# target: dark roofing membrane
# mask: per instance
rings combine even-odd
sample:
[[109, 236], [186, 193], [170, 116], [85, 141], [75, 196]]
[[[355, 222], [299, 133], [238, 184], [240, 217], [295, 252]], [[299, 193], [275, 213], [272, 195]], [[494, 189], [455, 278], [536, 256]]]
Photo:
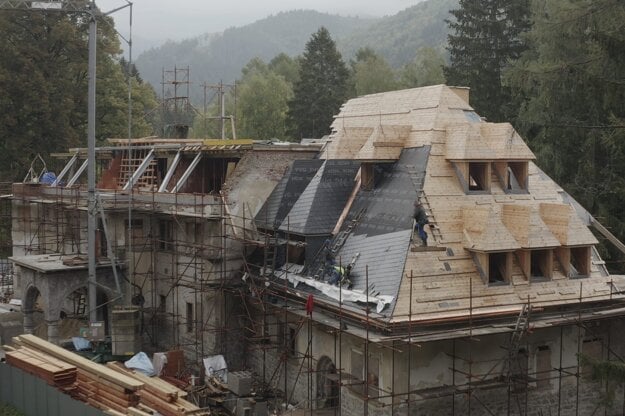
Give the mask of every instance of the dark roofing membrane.
[[375, 175], [375, 188], [369, 191], [361, 190], [358, 194], [343, 225], [343, 228], [364, 209], [364, 213], [335, 258], [344, 265], [348, 264], [356, 254], [360, 253], [350, 276], [354, 290], [366, 290], [368, 282], [370, 294], [393, 295], [393, 303], [381, 313], [390, 317], [394, 308], [412, 235], [414, 202], [423, 186], [430, 146], [403, 149], [399, 161], [391, 165], [378, 165]]
[[324, 160], [314, 159], [306, 159], [302, 160], [295, 160], [281, 180], [276, 186], [267, 200], [259, 211], [255, 218], [257, 226], [262, 228], [269, 229], [278, 228], [289, 212], [306, 188], [322, 164]]
[[322, 166], [317, 172], [292, 208], [280, 227], [280, 231], [305, 235], [327, 235], [331, 234], [355, 186], [355, 178], [360, 166], [359, 162], [351, 160], [326, 160]]

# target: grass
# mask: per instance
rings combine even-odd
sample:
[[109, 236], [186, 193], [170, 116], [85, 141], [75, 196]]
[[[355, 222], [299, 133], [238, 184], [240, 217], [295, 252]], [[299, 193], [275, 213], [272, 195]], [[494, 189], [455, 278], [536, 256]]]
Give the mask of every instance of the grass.
[[1, 402], [0, 403], [0, 416], [24, 416], [24, 414], [13, 407], [8, 405]]

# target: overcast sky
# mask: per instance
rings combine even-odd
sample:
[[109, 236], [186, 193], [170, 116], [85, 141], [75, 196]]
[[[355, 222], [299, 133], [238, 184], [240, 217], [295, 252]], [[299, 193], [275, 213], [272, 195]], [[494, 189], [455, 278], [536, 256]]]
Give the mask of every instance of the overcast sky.
[[[244, 25], [278, 12], [299, 9], [311, 9], [323, 12], [353, 16], [376, 16], [391, 15], [421, 1], [419, 0], [224, 0], [220, 1], [210, 0], [133, 0], [133, 36], [159, 42], [168, 39], [178, 40], [206, 33], [220, 32], [229, 27]], [[129, 19], [128, 9], [114, 13], [117, 29], [124, 35], [128, 33]], [[102, 11], [106, 12], [126, 4], [126, 0], [95, 0]]]

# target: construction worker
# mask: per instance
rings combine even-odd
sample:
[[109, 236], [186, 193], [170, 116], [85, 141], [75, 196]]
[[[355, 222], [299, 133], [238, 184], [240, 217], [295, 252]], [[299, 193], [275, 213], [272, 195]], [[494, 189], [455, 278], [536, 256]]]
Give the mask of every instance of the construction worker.
[[340, 285], [347, 286], [347, 288], [351, 290], [353, 286], [353, 284], [349, 277], [353, 266], [351, 263], [345, 268], [345, 270], [340, 281]]
[[345, 273], [345, 269], [341, 266], [337, 265], [332, 268], [330, 279], [328, 281], [329, 284], [334, 285], [339, 283], [344, 277]]
[[414, 201], [414, 208], [413, 217], [415, 221], [415, 229], [423, 242], [423, 246], [427, 246], [427, 240], [428, 236], [424, 229], [425, 224], [429, 223], [425, 210], [419, 200]]

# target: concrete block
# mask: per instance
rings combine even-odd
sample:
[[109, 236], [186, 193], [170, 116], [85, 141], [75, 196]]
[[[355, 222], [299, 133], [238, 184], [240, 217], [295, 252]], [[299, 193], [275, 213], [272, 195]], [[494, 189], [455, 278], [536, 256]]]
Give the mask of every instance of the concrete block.
[[247, 371], [241, 371], [237, 372], [230, 372], [228, 375], [228, 386], [229, 390], [239, 396], [246, 396], [250, 395], [251, 391], [252, 383], [252, 374]]

